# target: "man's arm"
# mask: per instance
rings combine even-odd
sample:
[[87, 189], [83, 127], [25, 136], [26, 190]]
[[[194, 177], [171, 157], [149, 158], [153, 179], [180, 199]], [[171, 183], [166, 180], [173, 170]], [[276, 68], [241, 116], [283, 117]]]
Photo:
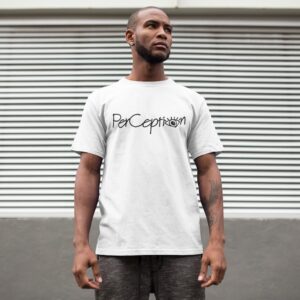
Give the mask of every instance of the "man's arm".
[[[202, 283], [201, 287], [207, 287], [213, 284], [219, 285], [223, 279], [226, 269], [226, 261], [224, 253], [224, 246], [225, 242], [224, 227], [223, 204], [223, 199], [221, 179], [220, 173], [216, 161], [214, 152], [197, 157], [195, 163], [197, 167], [197, 177], [201, 202], [206, 215], [209, 229], [209, 239], [208, 244], [203, 254], [200, 274], [199, 279]], [[211, 276], [207, 276], [208, 266], [210, 265], [211, 269]]]
[[[75, 183], [75, 209], [74, 232], [73, 244], [74, 246], [74, 259], [72, 271], [78, 285], [82, 288], [87, 288], [98, 289], [101, 281], [100, 272], [95, 253], [90, 247], [89, 242], [89, 233], [94, 213], [98, 202], [100, 178], [100, 169], [102, 161], [102, 157], [87, 153], [81, 153], [80, 162], [77, 172]], [[89, 279], [86, 272], [89, 267], [92, 267], [94, 279]]]

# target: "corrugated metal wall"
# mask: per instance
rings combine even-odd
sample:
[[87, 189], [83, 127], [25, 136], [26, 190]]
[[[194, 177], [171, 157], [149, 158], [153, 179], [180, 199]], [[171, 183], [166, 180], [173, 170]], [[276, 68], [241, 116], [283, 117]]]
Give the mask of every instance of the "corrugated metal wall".
[[[206, 97], [217, 129], [226, 149], [218, 159], [223, 179], [225, 216], [242, 216], [300, 217], [300, 140], [300, 22], [279, 19], [260, 21], [250, 19], [188, 17], [184, 18], [174, 17], [174, 42], [171, 56], [166, 65], [166, 73], [178, 82], [194, 89]], [[87, 94], [94, 89], [108, 84], [129, 73], [131, 61], [129, 49], [124, 40], [125, 18], [94, 19], [90, 18], [56, 19], [0, 19], [0, 217], [35, 216], [72, 216], [74, 178], [79, 158], [75, 153], [70, 152], [70, 146], [79, 123]], [[193, 171], [196, 176], [195, 167], [191, 159]]]

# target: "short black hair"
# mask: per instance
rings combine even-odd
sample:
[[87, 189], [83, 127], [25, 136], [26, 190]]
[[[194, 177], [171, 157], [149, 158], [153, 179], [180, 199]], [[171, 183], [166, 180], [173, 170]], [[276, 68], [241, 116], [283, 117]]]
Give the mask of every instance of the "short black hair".
[[135, 30], [137, 22], [139, 12], [149, 9], [156, 9], [160, 10], [166, 14], [168, 16], [164, 10], [158, 7], [154, 6], [146, 6], [148, 7], [141, 8], [133, 12], [130, 16], [127, 23], [127, 29], [130, 29]]

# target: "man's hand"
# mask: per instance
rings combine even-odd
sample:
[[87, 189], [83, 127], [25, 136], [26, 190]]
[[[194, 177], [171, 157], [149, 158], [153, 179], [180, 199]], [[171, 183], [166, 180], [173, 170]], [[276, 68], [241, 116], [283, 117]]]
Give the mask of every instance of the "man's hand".
[[[86, 289], [99, 289], [102, 279], [100, 275], [100, 271], [96, 255], [95, 254], [88, 245], [75, 250], [75, 252], [73, 265], [72, 272], [74, 276], [79, 287]], [[87, 274], [87, 270], [90, 266], [93, 272], [94, 278], [88, 278]]]
[[[202, 257], [200, 275], [199, 273], [198, 281], [202, 282], [201, 287], [206, 288], [212, 285], [217, 285], [221, 283], [224, 277], [227, 265], [226, 260], [224, 254], [224, 247], [220, 245], [216, 244], [208, 244], [208, 245], [204, 252]], [[210, 264], [211, 270], [211, 275], [207, 276], [208, 267]]]

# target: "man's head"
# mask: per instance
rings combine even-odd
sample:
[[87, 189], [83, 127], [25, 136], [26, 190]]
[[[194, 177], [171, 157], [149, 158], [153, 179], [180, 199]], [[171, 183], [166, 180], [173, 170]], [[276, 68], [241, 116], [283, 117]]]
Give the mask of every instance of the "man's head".
[[136, 11], [129, 17], [127, 26], [126, 39], [129, 44], [136, 53], [139, 56], [150, 64], [157, 64], [167, 60], [170, 54], [170, 50], [172, 43], [172, 27], [168, 15], [164, 11], [159, 8], [150, 6], [140, 9]]

